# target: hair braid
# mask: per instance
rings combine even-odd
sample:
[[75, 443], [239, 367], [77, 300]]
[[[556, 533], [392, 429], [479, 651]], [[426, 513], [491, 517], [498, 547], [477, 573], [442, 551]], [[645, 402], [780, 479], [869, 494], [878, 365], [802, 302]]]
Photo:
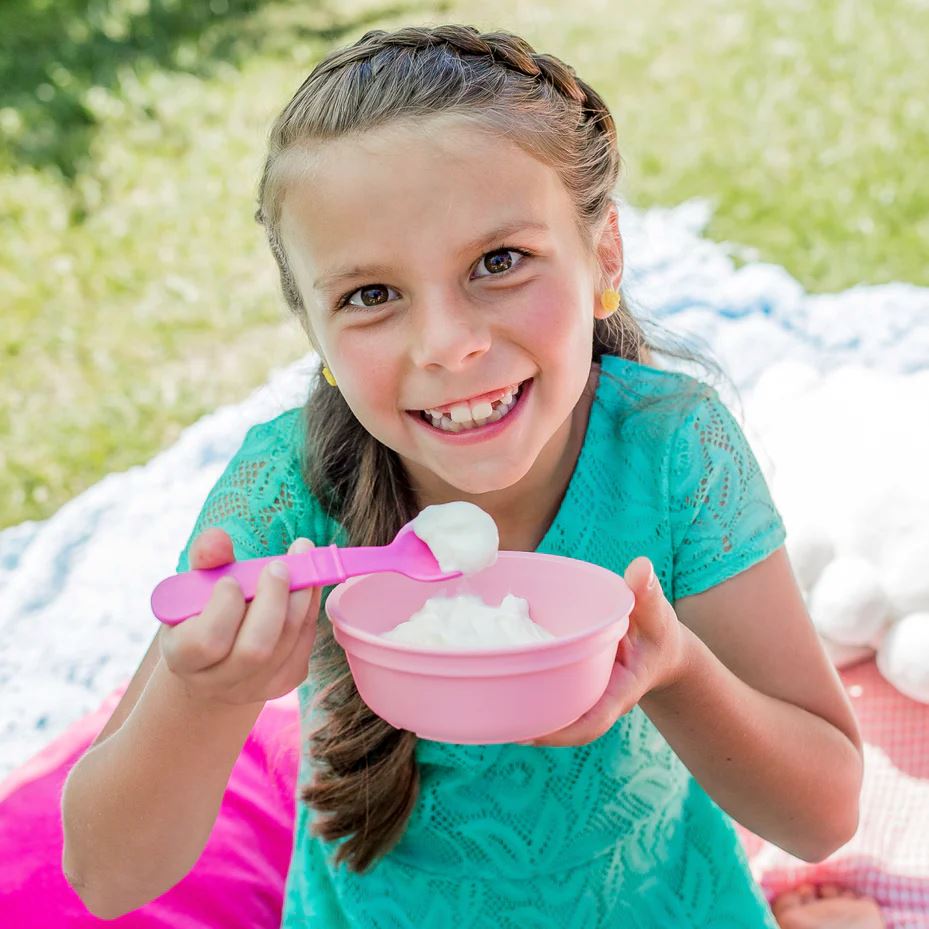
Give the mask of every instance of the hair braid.
[[[603, 100], [564, 63], [550, 55], [536, 53], [525, 40], [504, 31], [481, 33], [469, 25], [444, 25], [433, 28], [409, 27], [393, 32], [370, 30], [351, 46], [330, 52], [312, 71], [273, 124], [255, 218], [264, 225], [280, 273], [283, 296], [312, 341], [309, 318], [289, 263], [280, 230], [281, 206], [289, 181], [285, 152], [406, 120], [448, 113], [466, 117], [479, 126], [510, 139], [558, 174], [575, 206], [578, 227], [587, 241], [607, 212], [620, 168], [614, 123]], [[362, 872], [396, 843], [402, 835], [419, 791], [419, 774], [415, 760], [416, 736], [379, 719], [360, 699], [343, 652], [322, 615], [310, 678], [323, 686], [313, 705], [324, 717], [311, 736], [313, 781], [301, 787], [301, 798], [316, 811], [312, 829], [326, 840], [346, 839], [335, 852], [336, 861]], [[344, 528], [351, 545], [385, 545], [414, 513], [414, 502], [400, 457], [369, 434], [355, 418], [340, 392], [321, 383], [312, 393], [305, 408], [307, 484]], [[607, 353], [639, 359], [648, 346], [636, 321], [623, 310], [595, 323], [591, 358]]]
[[368, 31], [353, 45], [335, 52], [317, 66], [310, 78], [316, 79], [354, 63], [370, 62], [385, 49], [406, 48], [417, 50], [446, 46], [460, 56], [483, 57], [510, 70], [546, 83], [564, 97], [580, 105], [584, 117], [609, 134], [615, 134], [615, 125], [609, 110], [600, 95], [581, 79], [570, 65], [549, 54], [535, 52], [525, 39], [505, 31], [482, 33], [472, 26], [450, 24], [429, 28], [410, 26], [393, 32], [377, 29]]

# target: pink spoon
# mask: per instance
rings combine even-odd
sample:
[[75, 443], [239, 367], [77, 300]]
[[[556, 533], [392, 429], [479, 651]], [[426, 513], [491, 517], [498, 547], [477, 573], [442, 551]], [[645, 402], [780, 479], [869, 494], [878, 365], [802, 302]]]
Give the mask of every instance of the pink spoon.
[[239, 583], [246, 601], [252, 600], [256, 594], [259, 577], [266, 564], [274, 560], [285, 561], [290, 573], [290, 591], [339, 583], [350, 577], [380, 572], [395, 572], [419, 581], [440, 581], [460, 576], [461, 572], [443, 573], [431, 549], [412, 531], [412, 523], [407, 523], [388, 546], [338, 548], [335, 544], [301, 553], [257, 558], [234, 562], [216, 568], [191, 570], [167, 577], [156, 586], [150, 598], [154, 616], [171, 626], [201, 612], [208, 602], [215, 584], [224, 576], [231, 574]]

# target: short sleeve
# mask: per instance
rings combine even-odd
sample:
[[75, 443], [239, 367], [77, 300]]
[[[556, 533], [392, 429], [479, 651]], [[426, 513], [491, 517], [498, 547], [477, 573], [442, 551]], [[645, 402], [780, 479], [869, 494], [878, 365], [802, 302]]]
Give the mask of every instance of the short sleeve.
[[671, 534], [673, 550], [673, 600], [704, 591], [743, 571], [765, 558], [783, 544], [785, 537], [783, 521], [772, 499], [761, 469], [740, 426], [715, 392], [709, 389], [677, 429], [672, 443], [668, 468]]
[[292, 410], [270, 421], [250, 427], [240, 447], [208, 494], [188, 539], [178, 559], [176, 572], [189, 571], [189, 552], [194, 539], [207, 528], [220, 527], [231, 537], [236, 560], [285, 554], [293, 540], [302, 534], [308, 534], [301, 501], [307, 495], [300, 492], [301, 483], [299, 437], [295, 427], [299, 421], [298, 410]]

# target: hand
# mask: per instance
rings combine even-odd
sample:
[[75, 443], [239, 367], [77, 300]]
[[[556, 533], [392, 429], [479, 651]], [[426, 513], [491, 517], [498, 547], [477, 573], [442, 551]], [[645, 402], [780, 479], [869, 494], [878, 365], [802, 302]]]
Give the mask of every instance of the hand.
[[561, 729], [525, 743], [540, 746], [577, 746], [589, 743], [605, 733], [648, 692], [671, 685], [683, 673], [685, 640], [684, 629], [670, 603], [664, 596], [650, 560], [640, 556], [627, 567], [624, 579], [635, 595], [635, 605], [631, 613], [629, 630], [619, 643], [613, 668], [604, 693], [597, 703], [576, 721]]
[[[175, 626], [163, 625], [160, 631], [162, 652], [169, 669], [183, 681], [189, 697], [207, 702], [235, 705], [262, 703], [289, 693], [305, 679], [315, 637], [320, 601], [320, 587], [312, 587], [290, 592], [288, 579], [271, 575], [268, 564], [261, 574], [254, 599], [247, 604], [236, 580], [228, 575], [216, 584], [204, 611]], [[190, 549], [190, 569], [214, 568], [235, 561], [230, 537], [221, 529], [211, 528], [198, 535]], [[291, 545], [288, 554], [306, 551], [314, 546], [308, 539], [299, 538]]]

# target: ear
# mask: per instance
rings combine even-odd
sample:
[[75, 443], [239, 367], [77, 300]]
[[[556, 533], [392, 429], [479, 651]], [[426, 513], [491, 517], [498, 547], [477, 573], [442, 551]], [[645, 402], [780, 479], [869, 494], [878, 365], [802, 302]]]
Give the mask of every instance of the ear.
[[[601, 277], [602, 288], [611, 287], [618, 291], [621, 285], [624, 267], [623, 243], [618, 224], [618, 210], [615, 202], [611, 202], [608, 212], [602, 223], [597, 243], [596, 250]], [[608, 315], [603, 309], [600, 303], [600, 291], [595, 296], [595, 305], [594, 314], [596, 318], [603, 318]]]

